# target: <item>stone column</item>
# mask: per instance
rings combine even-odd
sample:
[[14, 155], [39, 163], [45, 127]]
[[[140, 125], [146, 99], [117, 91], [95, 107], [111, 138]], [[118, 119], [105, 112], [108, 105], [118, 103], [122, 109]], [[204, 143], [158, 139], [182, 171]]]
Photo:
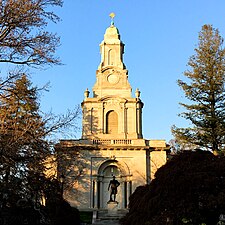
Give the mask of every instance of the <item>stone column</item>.
[[150, 171], [151, 173], [150, 168], [150, 151], [148, 148], [146, 151], [146, 183], [149, 184], [150, 184], [151, 176]]
[[97, 181], [95, 180], [93, 180], [92, 193], [92, 206], [93, 208], [97, 207], [98, 203], [97, 205], [97, 190], [98, 192], [97, 187]]
[[132, 181], [129, 181], [129, 198], [132, 193]]
[[125, 139], [127, 139], [128, 128], [127, 119], [127, 109], [125, 105], [124, 110], [124, 127]]
[[136, 119], [137, 133], [139, 138], [142, 138], [142, 104], [141, 102], [137, 102], [136, 109]]
[[124, 197], [123, 195], [124, 201], [124, 208], [127, 208], [127, 181], [125, 181], [124, 184]]
[[93, 122], [93, 108], [91, 108], [90, 113], [90, 131], [92, 135], [93, 133], [93, 127], [94, 129], [93, 125], [94, 127]]
[[142, 134], [142, 108], [139, 109], [139, 115], [140, 113], [139, 118], [139, 136], [141, 139], [143, 135]]
[[100, 197], [101, 191], [101, 184], [100, 186], [101, 183], [98, 179], [97, 184], [97, 208], [100, 208], [100, 203], [101, 195]]
[[101, 129], [101, 133], [105, 134], [106, 132], [106, 122], [105, 107], [103, 102], [101, 107], [102, 107], [101, 115], [100, 120], [101, 121], [102, 121], [101, 127], [102, 125]]

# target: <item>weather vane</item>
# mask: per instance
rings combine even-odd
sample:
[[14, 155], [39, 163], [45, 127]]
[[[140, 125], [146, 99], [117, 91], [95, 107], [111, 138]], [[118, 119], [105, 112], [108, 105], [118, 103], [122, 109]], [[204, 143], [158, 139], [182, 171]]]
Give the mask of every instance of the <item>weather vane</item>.
[[111, 14], [109, 15], [111, 18], [111, 25], [114, 25], [114, 21], [115, 13], [111, 12], [113, 13], [109, 13]]

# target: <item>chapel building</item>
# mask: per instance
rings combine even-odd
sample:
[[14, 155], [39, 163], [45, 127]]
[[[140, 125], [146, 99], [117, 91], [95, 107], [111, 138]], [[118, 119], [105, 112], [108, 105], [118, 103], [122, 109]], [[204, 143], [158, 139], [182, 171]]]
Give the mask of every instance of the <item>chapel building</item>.
[[96, 72], [96, 82], [92, 89], [93, 93], [92, 96], [87, 88], [84, 93], [84, 101], [81, 103], [83, 116], [82, 127], [82, 135], [81, 139], [75, 140], [62, 140], [55, 146], [58, 153], [58, 177], [61, 173], [65, 176], [64, 197], [71, 205], [81, 209], [86, 208], [107, 208], [107, 203], [109, 200], [108, 184], [114, 175], [120, 183], [116, 199], [118, 203], [118, 208], [123, 209], [128, 207], [129, 196], [133, 193], [137, 186], [148, 184], [152, 180], [157, 169], [166, 163], [168, 146], [164, 140], [148, 140], [143, 138], [142, 127], [142, 110], [144, 105], [140, 97], [140, 91], [137, 89], [132, 97], [132, 89], [128, 79], [128, 71], [123, 61], [124, 48], [124, 44], [121, 40], [119, 31], [112, 20], [111, 25], [106, 29], [103, 40], [100, 45], [101, 61]]

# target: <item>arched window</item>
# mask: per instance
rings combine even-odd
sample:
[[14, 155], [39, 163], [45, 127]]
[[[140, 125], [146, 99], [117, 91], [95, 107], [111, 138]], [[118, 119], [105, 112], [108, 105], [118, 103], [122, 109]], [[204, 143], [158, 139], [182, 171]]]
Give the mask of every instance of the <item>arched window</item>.
[[118, 133], [118, 116], [116, 112], [114, 111], [109, 111], [106, 116], [106, 133], [109, 134], [114, 134]]
[[113, 50], [111, 48], [108, 52], [108, 65], [114, 65], [115, 55]]

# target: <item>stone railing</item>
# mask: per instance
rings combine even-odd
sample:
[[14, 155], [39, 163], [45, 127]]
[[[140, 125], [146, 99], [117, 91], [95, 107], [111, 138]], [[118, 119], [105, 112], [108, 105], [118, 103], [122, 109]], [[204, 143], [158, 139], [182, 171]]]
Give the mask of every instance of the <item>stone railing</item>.
[[75, 140], [61, 140], [60, 142], [61, 146], [68, 147], [78, 146], [87, 145], [94, 145], [117, 146], [146, 146], [146, 141], [143, 139], [79, 139]]
[[132, 140], [128, 139], [118, 139], [112, 140], [114, 139], [110, 140], [112, 139], [94, 139], [93, 142], [93, 144], [102, 145], [132, 145]]

